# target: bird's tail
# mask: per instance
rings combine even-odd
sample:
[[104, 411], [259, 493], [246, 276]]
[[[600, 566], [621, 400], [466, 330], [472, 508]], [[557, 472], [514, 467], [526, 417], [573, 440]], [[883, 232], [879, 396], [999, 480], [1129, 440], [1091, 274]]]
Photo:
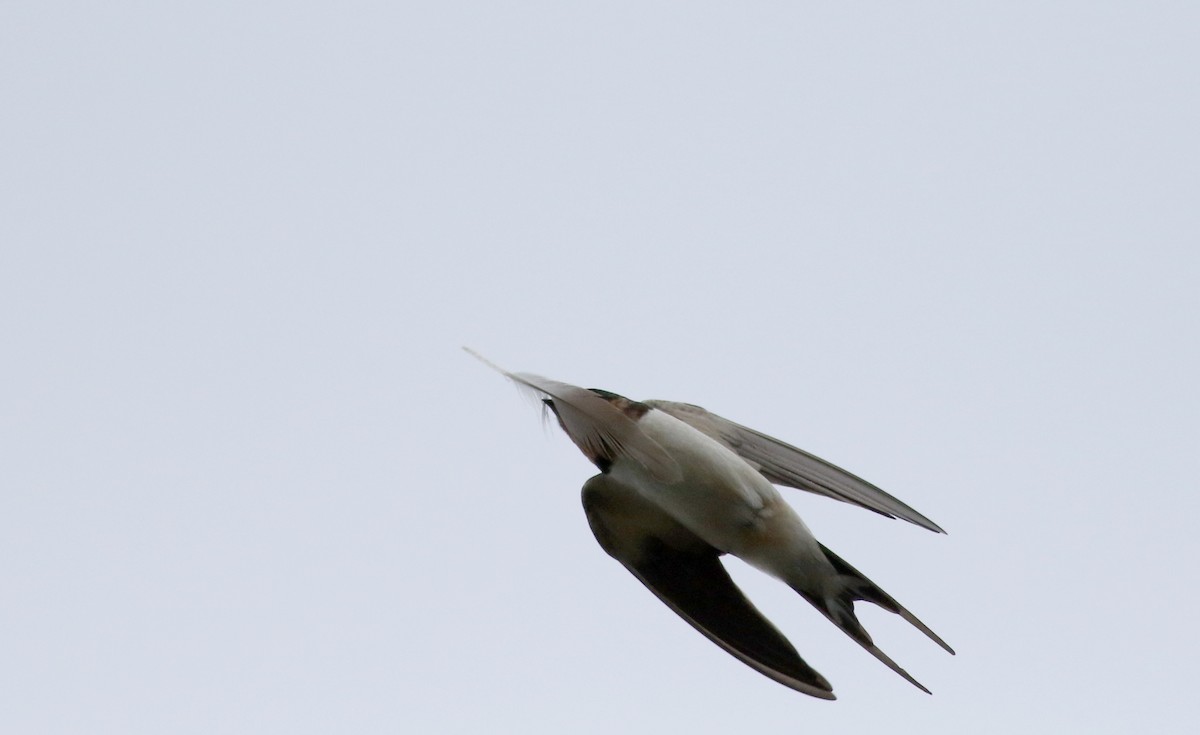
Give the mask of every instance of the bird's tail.
[[830, 620], [871, 654], [901, 676], [926, 693], [931, 693], [874, 644], [872, 638], [859, 621], [854, 612], [854, 602], [861, 600], [873, 603], [884, 609], [899, 615], [948, 652], [954, 654], [953, 649], [920, 620], [874, 583], [821, 544], [820, 548], [837, 572], [840, 584], [832, 594], [818, 595], [795, 586], [793, 587]]

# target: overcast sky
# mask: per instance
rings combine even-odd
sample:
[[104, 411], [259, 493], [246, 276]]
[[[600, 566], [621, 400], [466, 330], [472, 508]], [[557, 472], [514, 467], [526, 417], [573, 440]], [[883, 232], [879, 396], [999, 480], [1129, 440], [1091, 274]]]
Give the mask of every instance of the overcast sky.
[[[129, 2], [38, 2], [0, 8], [0, 732], [13, 733], [261, 733], [1183, 732], [1195, 727], [1197, 634], [1200, 318], [1200, 11], [1193, 3]], [[505, 381], [459, 350], [466, 343], [502, 365], [634, 397], [691, 401], [808, 449], [884, 487], [949, 530], [946, 537], [799, 491], [784, 491], [820, 540], [908, 606], [959, 651], [952, 658], [893, 615], [867, 608], [861, 616], [880, 646], [935, 693], [927, 697], [879, 664], [786, 587], [732, 560], [734, 577], [836, 689], [836, 703], [807, 698], [752, 672], [683, 623], [595, 545], [578, 502], [592, 466]]]

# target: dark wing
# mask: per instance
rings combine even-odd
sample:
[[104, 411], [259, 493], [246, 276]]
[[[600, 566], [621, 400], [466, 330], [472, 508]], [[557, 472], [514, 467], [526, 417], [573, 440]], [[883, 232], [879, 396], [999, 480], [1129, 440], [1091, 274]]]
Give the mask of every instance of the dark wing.
[[946, 533], [940, 526], [905, 503], [872, 484], [820, 458], [791, 445], [726, 419], [695, 405], [650, 399], [644, 403], [671, 415], [724, 444], [756, 468], [771, 482], [823, 495], [859, 506], [892, 518], [900, 518], [932, 531]]
[[596, 475], [583, 486], [583, 502], [588, 521], [600, 545], [677, 614], [727, 652], [759, 672], [792, 689], [823, 699], [835, 699], [829, 682], [802, 659], [788, 640], [758, 611], [735, 584], [719, 559], [719, 553], [632, 489], [618, 483], [606, 475]]

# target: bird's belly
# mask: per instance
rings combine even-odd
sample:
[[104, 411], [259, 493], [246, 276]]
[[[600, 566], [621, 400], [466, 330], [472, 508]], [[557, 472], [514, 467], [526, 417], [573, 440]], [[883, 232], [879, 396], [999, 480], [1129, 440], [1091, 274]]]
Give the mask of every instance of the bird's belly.
[[676, 482], [662, 482], [634, 460], [619, 458], [609, 469], [615, 479], [635, 489], [690, 531], [718, 550], [734, 555], [756, 567], [786, 580], [792, 578], [795, 565], [811, 566], [814, 561], [827, 565], [818, 544], [806, 526], [767, 479], [728, 448], [663, 412], [651, 410], [639, 424], [649, 436], [671, 455], [681, 469], [682, 477]]
[[784, 570], [803, 558], [820, 555], [816, 542], [802, 521], [764, 478], [722, 468], [690, 465], [683, 481], [669, 485], [658, 482], [631, 466], [618, 462], [612, 469], [614, 478], [637, 489], [642, 495], [710, 545], [777, 576], [783, 576]]

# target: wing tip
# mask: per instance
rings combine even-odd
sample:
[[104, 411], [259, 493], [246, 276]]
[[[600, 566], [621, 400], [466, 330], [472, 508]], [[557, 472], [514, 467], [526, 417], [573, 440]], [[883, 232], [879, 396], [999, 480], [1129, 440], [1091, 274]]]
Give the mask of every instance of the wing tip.
[[[806, 681], [772, 668], [742, 659], [744, 663], [748, 663], [751, 667], [775, 681], [792, 690], [812, 697], [834, 702], [838, 698], [834, 693], [831, 686], [824, 676], [813, 670], [813, 680]], [[741, 659], [742, 657], [735, 653], [735, 657]]]
[[510, 376], [508, 372], [489, 360], [471, 347], [463, 345], [461, 349], [487, 366], [506, 376]]

